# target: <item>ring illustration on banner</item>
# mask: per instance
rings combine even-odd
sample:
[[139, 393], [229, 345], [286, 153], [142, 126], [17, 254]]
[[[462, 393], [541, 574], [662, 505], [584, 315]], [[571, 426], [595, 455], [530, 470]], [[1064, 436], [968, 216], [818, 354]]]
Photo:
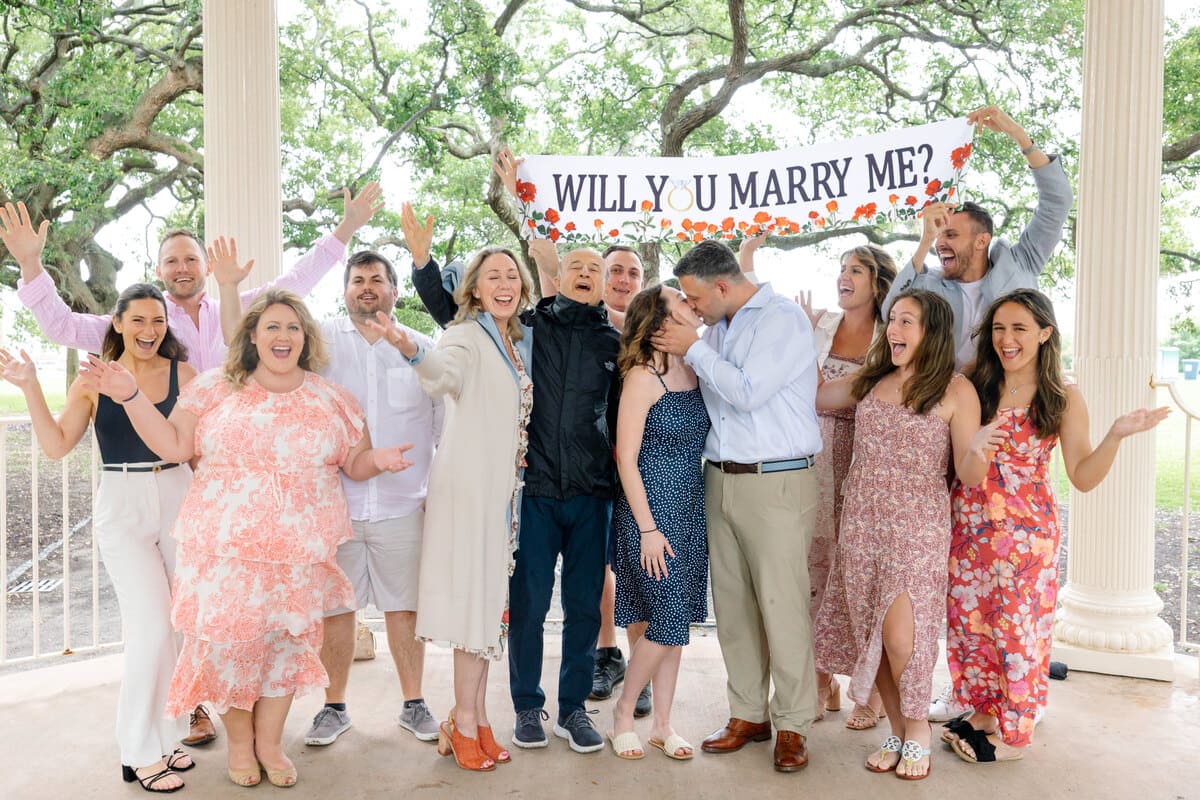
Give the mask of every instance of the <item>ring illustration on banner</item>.
[[687, 211], [692, 209], [695, 205], [695, 199], [693, 190], [688, 186], [686, 180], [673, 181], [672, 189], [668, 192], [666, 200], [668, 207], [676, 211]]

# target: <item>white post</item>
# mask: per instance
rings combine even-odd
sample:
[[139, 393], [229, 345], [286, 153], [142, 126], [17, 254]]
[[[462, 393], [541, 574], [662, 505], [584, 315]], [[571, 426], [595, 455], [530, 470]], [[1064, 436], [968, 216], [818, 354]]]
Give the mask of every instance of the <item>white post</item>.
[[[1163, 50], [1163, 0], [1088, 0], [1085, 11], [1083, 109], [1078, 220], [1078, 266], [1075, 363], [1081, 389], [1089, 404], [1092, 442], [1098, 442], [1116, 416], [1134, 408], [1153, 405], [1154, 395], [1150, 382], [1156, 361], [1155, 313], [1158, 270]], [[1163, 605], [1153, 587], [1155, 532], [1154, 435], [1126, 438], [1108, 479], [1088, 495], [1072, 490], [1070, 503], [1068, 577], [1054, 629], [1054, 657], [1079, 670], [1164, 680], [1173, 679], [1173, 635], [1167, 624], [1157, 616]]]
[[278, 38], [275, 0], [203, 0], [205, 188], [205, 243], [223, 235], [236, 238], [240, 259], [255, 259], [255, 267], [243, 287], [250, 288], [270, 281], [281, 273], [282, 239]]

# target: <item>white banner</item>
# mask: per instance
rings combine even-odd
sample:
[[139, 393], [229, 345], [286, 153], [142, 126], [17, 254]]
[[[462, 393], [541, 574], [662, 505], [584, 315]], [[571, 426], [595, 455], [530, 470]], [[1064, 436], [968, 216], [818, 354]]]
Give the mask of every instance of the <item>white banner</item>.
[[954, 201], [971, 154], [972, 128], [963, 118], [798, 149], [724, 157], [663, 158], [528, 156], [518, 170], [518, 202], [526, 238], [548, 238], [558, 243], [593, 244], [697, 241], [752, 236], [765, 230], [775, 235], [792, 235], [913, 219], [922, 207], [933, 201]]

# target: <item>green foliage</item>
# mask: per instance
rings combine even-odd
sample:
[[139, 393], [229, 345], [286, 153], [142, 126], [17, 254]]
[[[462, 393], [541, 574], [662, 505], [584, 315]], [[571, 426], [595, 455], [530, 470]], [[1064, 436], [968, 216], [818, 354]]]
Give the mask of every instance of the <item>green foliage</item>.
[[1200, 326], [1194, 318], [1189, 316], [1179, 316], [1172, 320], [1170, 327], [1170, 334], [1166, 340], [1165, 344], [1179, 348], [1181, 359], [1200, 359]]

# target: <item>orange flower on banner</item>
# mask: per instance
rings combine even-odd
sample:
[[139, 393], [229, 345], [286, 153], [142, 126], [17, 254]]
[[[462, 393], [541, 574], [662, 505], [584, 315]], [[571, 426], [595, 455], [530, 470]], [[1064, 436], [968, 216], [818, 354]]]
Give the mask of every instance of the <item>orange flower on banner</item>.
[[874, 217], [877, 211], [876, 204], [873, 202], [857, 207], [853, 215], [852, 219], [857, 220], [861, 218], [869, 218]]
[[597, 219], [594, 220], [594, 227], [598, 229], [599, 229], [604, 225], [603, 220], [597, 218]]
[[527, 222], [528, 226], [532, 229], [536, 228], [536, 223], [534, 220], [530, 219], [531, 220], [527, 220]]
[[723, 219], [721, 223], [721, 229], [726, 232], [731, 231], [735, 225], [735, 221], [733, 217], [728, 217]]
[[689, 231], [693, 228], [693, 224], [690, 218], [686, 218], [681, 222], [681, 226], [684, 230]]
[[789, 225], [789, 221], [786, 217], [778, 216], [775, 220], [773, 224], [777, 227], [786, 227]]
[[731, 240], [734, 238], [734, 234], [731, 232], [725, 232], [722, 237], [723, 238], [727, 240]]
[[758, 235], [761, 231], [761, 227], [756, 224], [747, 228], [746, 233], [747, 235], [754, 236]]
[[643, 212], [648, 212], [652, 211], [654, 206], [652, 202], [648, 200], [643, 200], [640, 207]]
[[755, 214], [753, 220], [755, 223], [762, 224], [767, 222], [771, 219], [771, 215], [764, 211], [760, 211]]
[[620, 233], [618, 229], [614, 228], [609, 231], [609, 236], [613, 238], [618, 237]]
[[565, 231], [571, 232], [576, 230], [576, 224], [573, 222], [568, 222], [565, 226]]
[[838, 204], [836, 200], [831, 200], [826, 206], [826, 208], [829, 213], [833, 213], [837, 212], [838, 208]]
[[925, 193], [929, 196], [934, 196], [942, 189], [942, 182], [938, 179], [935, 178], [928, 183], [925, 189]]
[[966, 161], [971, 156], [972, 144], [968, 143], [961, 147], [957, 148], [952, 151], [951, 158], [952, 164], [955, 169], [960, 169], [964, 166]]
[[748, 223], [744, 220], [737, 222], [737, 228], [741, 231], [746, 231], [748, 227]]
[[792, 221], [787, 226], [790, 233], [798, 233], [800, 229], [799, 223]]
[[560, 237], [560, 231], [556, 228], [551, 228], [548, 237], [552, 242], [557, 242]]
[[889, 197], [889, 203], [894, 205], [898, 202], [899, 198], [898, 194], [890, 194]]
[[517, 180], [516, 185], [517, 197], [523, 203], [528, 203], [533, 202], [536, 196], [536, 188], [533, 183]]
[[826, 224], [826, 220], [820, 217], [813, 222], [819, 227], [824, 227]]
[[918, 202], [917, 196], [909, 195], [905, 201], [906, 205], [913, 206]]
[[660, 221], [660, 227], [667, 228], [671, 227], [671, 220], [665, 218]]
[[710, 234], [714, 234], [719, 230], [717, 225], [709, 223], [707, 227], [707, 232]]
[[955, 193], [956, 189], [957, 188], [952, 186], [948, 189], [947, 194], [948, 197], [953, 197]]
[[545, 215], [545, 219], [552, 224], [556, 224], [560, 219], [559, 213], [555, 208], [546, 209]]
[[810, 219], [815, 220], [819, 218], [820, 214], [814, 210], [815, 211], [810, 211], [808, 215]]
[[686, 233], [680, 232], [676, 234], [676, 238], [681, 241], [687, 241], [688, 237]]

